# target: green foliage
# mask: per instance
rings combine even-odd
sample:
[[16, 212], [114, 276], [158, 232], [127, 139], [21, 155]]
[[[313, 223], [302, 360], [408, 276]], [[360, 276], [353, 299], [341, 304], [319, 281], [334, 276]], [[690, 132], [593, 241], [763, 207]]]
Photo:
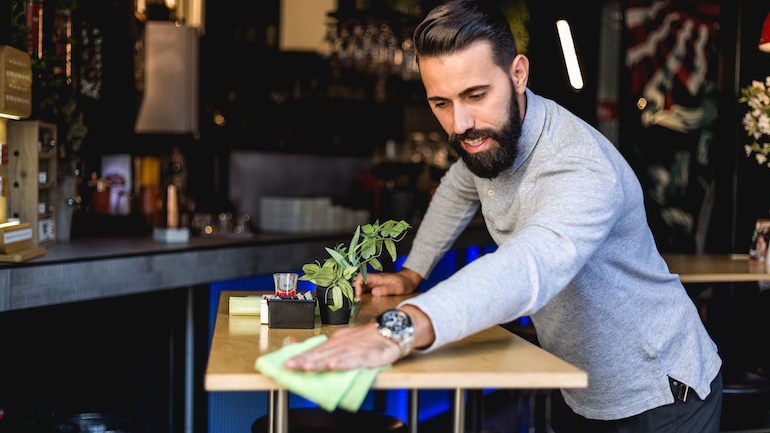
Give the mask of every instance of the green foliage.
[[358, 273], [362, 275], [364, 282], [367, 283], [367, 266], [372, 266], [375, 270], [382, 271], [383, 267], [378, 259], [383, 251], [383, 244], [393, 262], [397, 257], [395, 243], [403, 239], [407, 231], [411, 226], [404, 221], [389, 220], [380, 225], [378, 220], [375, 223], [357, 227], [348, 248], [340, 243], [333, 249], [327, 247], [326, 251], [330, 256], [321, 264], [317, 262], [304, 265], [302, 269], [304, 273], [298, 280], [309, 281], [321, 288], [326, 288], [323, 297], [328, 290], [332, 290], [333, 304], [330, 308], [335, 311], [342, 307], [343, 301], [342, 295], [347, 297], [351, 305], [354, 303], [354, 294], [353, 283]]
[[[54, 11], [57, 17], [52, 21], [53, 27], [45, 27], [41, 36], [43, 38], [42, 51], [30, 57], [33, 78], [32, 103], [32, 113], [30, 117], [59, 125], [58, 150], [59, 162], [66, 166], [75, 159], [88, 130], [84, 120], [84, 110], [79, 106], [78, 87], [64, 71], [67, 62], [66, 51], [57, 52], [56, 44], [68, 45], [73, 49], [81, 46], [81, 42], [67, 33], [64, 17], [69, 16], [77, 7], [77, 0], [55, 0], [44, 12]], [[30, 52], [32, 28], [27, 25], [27, 1], [11, 0], [12, 33], [11, 46], [25, 52]]]
[[516, 40], [517, 50], [519, 54], [527, 54], [530, 40], [530, 37], [527, 28], [528, 23], [530, 19], [529, 10], [526, 0], [500, 0], [500, 7], [508, 19], [511, 30]]

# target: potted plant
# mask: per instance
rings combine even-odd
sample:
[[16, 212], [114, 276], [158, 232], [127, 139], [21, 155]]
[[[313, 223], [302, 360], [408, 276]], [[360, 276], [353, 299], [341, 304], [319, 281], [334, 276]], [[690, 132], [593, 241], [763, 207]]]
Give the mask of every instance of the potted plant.
[[378, 258], [382, 253], [383, 249], [387, 250], [393, 261], [397, 258], [395, 243], [403, 239], [410, 225], [404, 221], [389, 220], [381, 224], [377, 220], [375, 223], [357, 227], [348, 248], [339, 243], [334, 249], [326, 248], [330, 256], [321, 265], [318, 261], [304, 265], [302, 269], [305, 274], [298, 279], [311, 282], [317, 286], [316, 290], [322, 322], [326, 324], [344, 324], [349, 322], [350, 309], [354, 302], [354, 294], [353, 283], [358, 273], [362, 274], [365, 284], [367, 280], [367, 266], [382, 272], [382, 265]]

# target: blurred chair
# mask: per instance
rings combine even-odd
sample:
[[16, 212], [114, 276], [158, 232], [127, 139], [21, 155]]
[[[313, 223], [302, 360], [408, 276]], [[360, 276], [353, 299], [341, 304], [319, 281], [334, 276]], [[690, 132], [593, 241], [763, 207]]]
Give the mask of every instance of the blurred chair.
[[[358, 433], [362, 432], [373, 433], [404, 433], [408, 431], [407, 425], [395, 417], [371, 411], [363, 410], [354, 413], [341, 410], [330, 412], [317, 408], [295, 408], [289, 410], [288, 433]], [[251, 428], [251, 433], [268, 433], [268, 415], [256, 420]]]
[[724, 433], [731, 432], [750, 432], [754, 433], [765, 432], [770, 433], [770, 388], [770, 379], [758, 374], [746, 371], [724, 371], [723, 376], [723, 401], [720, 431]]

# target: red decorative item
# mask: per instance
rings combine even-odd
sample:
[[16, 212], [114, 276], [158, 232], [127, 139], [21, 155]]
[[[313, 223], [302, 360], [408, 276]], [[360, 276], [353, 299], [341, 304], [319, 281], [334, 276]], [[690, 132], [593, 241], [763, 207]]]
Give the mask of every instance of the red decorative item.
[[761, 36], [759, 43], [759, 49], [764, 52], [770, 52], [770, 14], [768, 14], [763, 26]]
[[43, 9], [42, 0], [30, 0], [27, 4], [27, 24], [32, 30], [30, 34], [30, 43], [29, 52], [30, 56], [41, 58], [42, 54], [43, 20]]

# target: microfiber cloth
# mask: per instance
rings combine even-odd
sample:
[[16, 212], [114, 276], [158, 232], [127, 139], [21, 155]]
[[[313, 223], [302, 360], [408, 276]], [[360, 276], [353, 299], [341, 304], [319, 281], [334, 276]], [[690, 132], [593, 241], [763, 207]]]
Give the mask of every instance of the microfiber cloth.
[[362, 368], [339, 371], [305, 371], [286, 369], [283, 364], [289, 359], [321, 344], [328, 338], [324, 335], [318, 335], [299, 343], [290, 344], [278, 350], [266, 355], [260, 356], [255, 363], [255, 368], [263, 374], [294, 393], [314, 402], [327, 411], [331, 412], [340, 407], [354, 413], [360, 408], [376, 376], [379, 372], [390, 368], [390, 366], [375, 368]]

